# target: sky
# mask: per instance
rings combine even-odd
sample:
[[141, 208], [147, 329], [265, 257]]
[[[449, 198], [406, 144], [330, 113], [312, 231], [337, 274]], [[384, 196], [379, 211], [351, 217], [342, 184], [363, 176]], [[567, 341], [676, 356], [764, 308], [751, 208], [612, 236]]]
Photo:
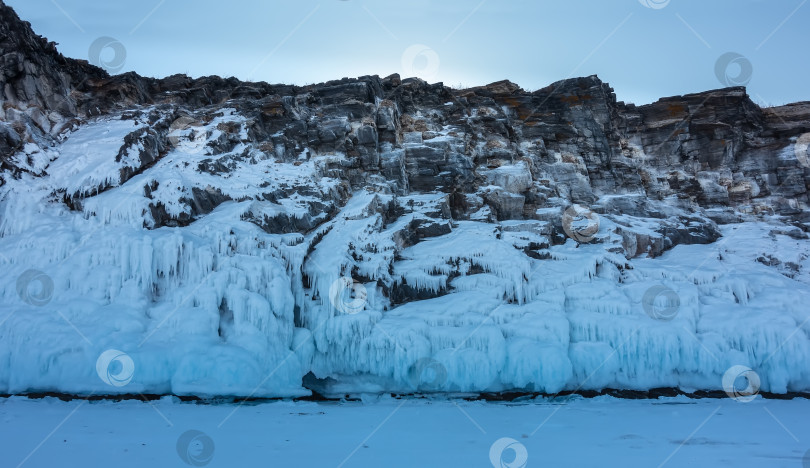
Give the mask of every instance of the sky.
[[530, 91], [565, 78], [595, 74], [615, 88], [617, 99], [644, 105], [661, 97], [745, 84], [752, 99], [763, 106], [810, 100], [810, 61], [806, 52], [810, 43], [810, 0], [297, 0], [111, 0], [5, 0], [38, 33], [56, 42], [64, 55], [89, 60], [117, 74], [133, 70], [144, 76], [162, 77], [173, 74], [234, 76], [243, 80], [300, 85], [371, 74], [413, 76], [455, 87], [476, 86], [507, 79]]

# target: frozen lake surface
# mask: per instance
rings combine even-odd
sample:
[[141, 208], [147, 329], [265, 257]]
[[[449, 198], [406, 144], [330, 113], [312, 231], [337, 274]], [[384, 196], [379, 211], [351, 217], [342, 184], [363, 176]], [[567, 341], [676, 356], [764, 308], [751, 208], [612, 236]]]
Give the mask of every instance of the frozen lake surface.
[[610, 467], [809, 467], [810, 403], [807, 399], [737, 401], [730, 399], [692, 399], [681, 397], [652, 400], [624, 400], [611, 397], [581, 398], [505, 403], [457, 400], [385, 399], [360, 402], [304, 402], [278, 401], [256, 404], [200, 405], [167, 398], [152, 402], [68, 401], [14, 397], [0, 400], [1, 465], [11, 467], [177, 467], [188, 466], [237, 467], [299, 466], [312, 467]]

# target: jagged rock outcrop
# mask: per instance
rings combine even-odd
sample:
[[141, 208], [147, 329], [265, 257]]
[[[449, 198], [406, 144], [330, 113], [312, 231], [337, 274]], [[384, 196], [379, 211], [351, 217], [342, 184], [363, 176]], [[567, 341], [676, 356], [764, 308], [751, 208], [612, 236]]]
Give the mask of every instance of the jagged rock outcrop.
[[[642, 195], [684, 210], [709, 209], [711, 218], [721, 223], [740, 219], [735, 213], [783, 215], [800, 224], [808, 221], [807, 210], [810, 169], [793, 151], [795, 140], [810, 131], [810, 102], [763, 110], [751, 101], [743, 88], [729, 88], [669, 98], [642, 107], [617, 101], [612, 89], [595, 76], [565, 80], [531, 93], [508, 81], [458, 91], [412, 78], [365, 76], [303, 87], [240, 82], [234, 78], [173, 76], [161, 79], [145, 78], [133, 73], [111, 76], [98, 67], [60, 55], [52, 43], [37, 35], [5, 5], [0, 5], [2, 115], [0, 121], [0, 150], [4, 169], [42, 173], [22, 148], [27, 142], [43, 147], [63, 139], [63, 133], [106, 114], [146, 123], [128, 135], [118, 154], [119, 177], [63, 195], [71, 207], [82, 207], [82, 198], [122, 184], [162, 158], [181, 139], [190, 135], [210, 157], [199, 163], [199, 171], [225, 176], [240, 162], [257, 156], [230, 154], [236, 146], [259, 148], [264, 157], [286, 162], [299, 162], [325, 155], [318, 172], [341, 181], [347, 188], [316, 193], [317, 200], [297, 203], [305, 212], [294, 214], [278, 209], [278, 198], [313, 190], [301, 186], [261, 193], [257, 201], [266, 204], [245, 215], [270, 232], [307, 232], [331, 217], [346, 200], [347, 190], [376, 185], [396, 194], [435, 191], [451, 194], [453, 218], [490, 220], [544, 219], [550, 206], [561, 209], [572, 203], [589, 206], [605, 195]], [[174, 216], [159, 203], [150, 205], [154, 226], [183, 225], [233, 198], [206, 187], [192, 187], [177, 202], [188, 207]], [[639, 252], [656, 252], [679, 243], [712, 241], [716, 236], [707, 231], [699, 236], [676, 227], [685, 225], [676, 220], [661, 229], [666, 242], [641, 241]], [[657, 217], [655, 211], [632, 209], [633, 216]], [[223, 118], [230, 110], [242, 121]], [[219, 123], [213, 131], [204, 126], [216, 119]], [[629, 214], [614, 209], [605, 214]]]
[[[325, 172], [339, 177], [355, 188], [375, 179], [400, 193], [431, 190], [479, 195], [497, 219], [529, 218], [552, 197], [589, 205], [603, 194], [640, 193], [656, 199], [675, 197], [685, 204], [707, 208], [732, 207], [751, 213], [767, 211], [803, 219], [802, 208], [807, 202], [808, 168], [789, 155], [794, 139], [810, 131], [810, 104], [804, 103], [762, 110], [747, 97], [744, 88], [731, 88], [669, 98], [642, 107], [617, 101], [611, 88], [594, 76], [565, 80], [531, 93], [507, 81], [464, 90], [451, 90], [440, 83], [431, 85], [417, 79], [365, 77], [339, 80], [305, 87], [248, 83], [215, 77], [193, 78], [179, 75], [161, 79], [144, 78], [132, 73], [112, 77], [86, 62], [63, 57], [48, 40], [35, 35], [7, 6], [0, 6], [3, 120], [0, 141], [4, 163], [39, 133], [54, 138], [75, 118], [72, 124], [135, 106], [156, 106], [154, 112], [175, 119], [185, 114], [207, 121], [224, 107], [233, 107], [248, 120], [247, 140], [283, 161], [340, 153], [346, 158], [325, 167]], [[168, 137], [166, 119], [153, 115], [150, 148], [142, 161], [154, 161]], [[224, 134], [212, 147], [214, 153], [225, 153], [237, 143]]]

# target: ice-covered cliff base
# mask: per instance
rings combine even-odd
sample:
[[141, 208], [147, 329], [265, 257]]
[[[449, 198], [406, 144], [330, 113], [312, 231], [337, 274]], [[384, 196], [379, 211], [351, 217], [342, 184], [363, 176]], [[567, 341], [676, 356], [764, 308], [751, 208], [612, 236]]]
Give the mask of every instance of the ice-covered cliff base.
[[[205, 171], [212, 157], [188, 134], [167, 155], [125, 178], [126, 168], [143, 163], [121, 149], [123, 138], [145, 124], [137, 119], [92, 123], [74, 132], [57, 149], [30, 146], [16, 158], [31, 171], [5, 181], [0, 198], [0, 315], [0, 392], [137, 393], [290, 397], [308, 394], [301, 381], [323, 393], [532, 391], [549, 393], [575, 389], [679, 387], [683, 389], [722, 389], [724, 376], [734, 365], [752, 369], [763, 392], [810, 391], [810, 267], [806, 234], [773, 218], [719, 226], [722, 237], [709, 244], [679, 245], [666, 251], [672, 234], [704, 236], [716, 228], [712, 221], [656, 201], [656, 218], [637, 217], [615, 208], [637, 199], [632, 196], [604, 196], [587, 209], [554, 201], [527, 220], [493, 221], [486, 208], [466, 219], [451, 219], [448, 194], [433, 192], [393, 193], [380, 183], [351, 193], [324, 169], [343, 157], [338, 154], [283, 162], [241, 142], [233, 144], [226, 174]], [[499, 168], [500, 186], [508, 186], [521, 167], [505, 165]], [[279, 228], [305, 219], [317, 226], [303, 234]], [[209, 212], [198, 204], [219, 196], [228, 198]], [[240, 117], [226, 112], [222, 114], [239, 135]], [[158, 218], [183, 219], [188, 221], [155, 228]], [[216, 140], [221, 121], [212, 121], [206, 138]]]

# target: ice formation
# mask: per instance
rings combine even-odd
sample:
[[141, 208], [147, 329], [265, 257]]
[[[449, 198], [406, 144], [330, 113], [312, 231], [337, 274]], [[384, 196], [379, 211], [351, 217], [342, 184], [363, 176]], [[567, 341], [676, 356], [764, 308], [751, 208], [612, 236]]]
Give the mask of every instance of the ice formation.
[[[550, 393], [575, 389], [679, 387], [685, 389], [720, 389], [723, 373], [733, 365], [745, 365], [759, 374], [764, 392], [810, 391], [810, 283], [807, 239], [792, 237], [768, 221], [721, 225], [722, 239], [707, 245], [678, 245], [656, 258], [636, 251], [639, 238], [655, 236], [661, 220], [628, 215], [600, 216], [594, 243], [550, 242], [552, 221], [534, 220], [455, 220], [442, 211], [449, 195], [435, 191], [397, 194], [369, 187], [349, 193], [329, 217], [312, 207], [344, 189], [329, 173], [328, 165], [341, 162], [341, 154], [282, 161], [250, 145], [243, 126], [230, 150], [213, 156], [205, 143], [219, 138], [221, 125], [245, 126], [245, 118], [231, 109], [193, 131], [178, 131], [174, 148], [149, 166], [125, 150], [125, 137], [146, 125], [142, 119], [99, 118], [70, 133], [56, 147], [29, 146], [15, 157], [30, 170], [17, 178], [5, 177], [0, 190], [0, 314], [0, 393], [51, 391], [74, 393], [171, 393], [185, 395], [306, 396], [305, 375], [323, 393], [528, 391]], [[98, 376], [97, 363], [108, 349], [131, 358], [132, 372], [120, 387]], [[484, 175], [497, 188], [529, 185], [525, 169], [503, 166]], [[283, 216], [289, 223], [311, 216], [317, 226], [310, 231], [269, 233], [260, 223]], [[209, 212], [194, 205], [202, 192], [228, 197]], [[156, 227], [155, 206], [185, 223]], [[224, 175], [203, 170], [214, 158], [234, 166]], [[270, 201], [259, 195], [275, 190], [284, 195]], [[429, 230], [413, 240], [414, 226]], [[545, 209], [559, 218], [563, 208]], [[594, 205], [612, 203], [608, 195]]]

